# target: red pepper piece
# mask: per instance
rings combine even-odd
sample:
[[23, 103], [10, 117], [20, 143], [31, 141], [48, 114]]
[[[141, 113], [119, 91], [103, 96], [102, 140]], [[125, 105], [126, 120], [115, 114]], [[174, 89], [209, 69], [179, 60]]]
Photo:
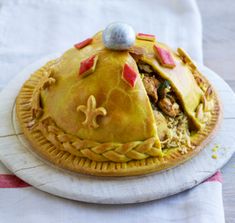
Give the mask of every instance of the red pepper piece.
[[127, 64], [125, 64], [123, 69], [123, 73], [122, 76], [126, 82], [127, 81], [130, 85], [132, 87], [134, 87], [136, 82], [137, 76], [137, 74], [134, 69]]
[[155, 41], [156, 37], [155, 39], [155, 35], [150, 34], [138, 33], [136, 37], [138, 38], [136, 39], [146, 40], [151, 41]]
[[94, 55], [90, 57], [82, 61], [81, 60], [79, 72], [79, 76], [86, 76], [91, 73], [94, 72], [98, 58], [98, 56], [96, 55]]
[[174, 68], [176, 66], [173, 58], [171, 54], [168, 50], [162, 48], [155, 45], [154, 44], [153, 48], [156, 56], [158, 60], [163, 67], [172, 68]]
[[92, 38], [89, 38], [81, 42], [74, 45], [75, 48], [80, 49], [90, 44], [93, 40]]

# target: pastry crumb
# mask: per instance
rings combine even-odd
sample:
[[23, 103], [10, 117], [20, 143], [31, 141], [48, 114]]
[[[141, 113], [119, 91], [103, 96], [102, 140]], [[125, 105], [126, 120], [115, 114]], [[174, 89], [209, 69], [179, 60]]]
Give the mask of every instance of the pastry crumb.
[[181, 147], [177, 150], [183, 155], [188, 153], [188, 151], [186, 147]]
[[212, 158], [215, 159], [219, 158], [218, 157], [216, 154], [212, 154]]
[[213, 152], [217, 152], [219, 148], [219, 145], [217, 143], [212, 149]]

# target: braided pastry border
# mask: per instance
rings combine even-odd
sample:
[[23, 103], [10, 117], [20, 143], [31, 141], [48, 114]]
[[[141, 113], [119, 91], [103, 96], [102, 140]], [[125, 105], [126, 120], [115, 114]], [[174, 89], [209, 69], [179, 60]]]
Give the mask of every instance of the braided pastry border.
[[54, 121], [51, 117], [47, 117], [39, 122], [36, 128], [41, 131], [45, 138], [61, 150], [66, 151], [77, 156], [81, 157], [85, 157], [91, 160], [105, 162], [105, 161], [122, 162], [127, 162], [131, 160], [138, 160], [145, 159], [151, 156], [162, 156], [162, 152], [161, 149], [155, 147], [156, 139], [157, 138], [153, 137], [143, 141], [135, 141], [122, 144], [123, 143], [116, 143], [110, 142], [104, 143], [100, 143], [89, 140], [79, 138], [66, 133], [58, 127]]

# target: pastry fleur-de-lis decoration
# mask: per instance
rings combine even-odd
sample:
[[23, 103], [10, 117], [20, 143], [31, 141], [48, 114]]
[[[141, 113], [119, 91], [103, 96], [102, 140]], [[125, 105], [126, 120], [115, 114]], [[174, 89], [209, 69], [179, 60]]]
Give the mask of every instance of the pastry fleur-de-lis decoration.
[[88, 105], [80, 105], [77, 107], [77, 111], [80, 111], [84, 113], [86, 117], [84, 122], [82, 123], [85, 127], [92, 128], [98, 128], [99, 126], [97, 123], [97, 116], [103, 116], [107, 115], [107, 112], [105, 108], [104, 107], [100, 107], [96, 108], [96, 100], [94, 96], [92, 95], [88, 97], [87, 104]]

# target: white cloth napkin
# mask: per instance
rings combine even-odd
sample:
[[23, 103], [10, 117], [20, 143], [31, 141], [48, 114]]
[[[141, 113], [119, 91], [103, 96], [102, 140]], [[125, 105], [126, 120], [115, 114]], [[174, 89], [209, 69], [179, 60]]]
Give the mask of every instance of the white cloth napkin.
[[[155, 34], [159, 40], [167, 43], [174, 48], [179, 46], [185, 48], [195, 60], [202, 63], [202, 36], [200, 15], [196, 4], [194, 0], [95, 0], [78, 1], [72, 0], [43, 0], [39, 1], [21, 0], [0, 0], [0, 89], [24, 67], [49, 53], [62, 52], [71, 47], [75, 43], [93, 35], [96, 31], [103, 29], [106, 25], [114, 21], [123, 21], [132, 25], [137, 32]], [[4, 175], [9, 171], [0, 163], [0, 223], [6, 223], [16, 222], [22, 223], [41, 222], [60, 223], [91, 222], [95, 223], [116, 222], [122, 223], [129, 222], [156, 222], [167, 223], [171, 222], [204, 223], [224, 223], [224, 218], [221, 183], [217, 180], [205, 182], [190, 190], [161, 200], [139, 204], [125, 205], [98, 205], [72, 201], [53, 196], [23, 184], [11, 175]]]

